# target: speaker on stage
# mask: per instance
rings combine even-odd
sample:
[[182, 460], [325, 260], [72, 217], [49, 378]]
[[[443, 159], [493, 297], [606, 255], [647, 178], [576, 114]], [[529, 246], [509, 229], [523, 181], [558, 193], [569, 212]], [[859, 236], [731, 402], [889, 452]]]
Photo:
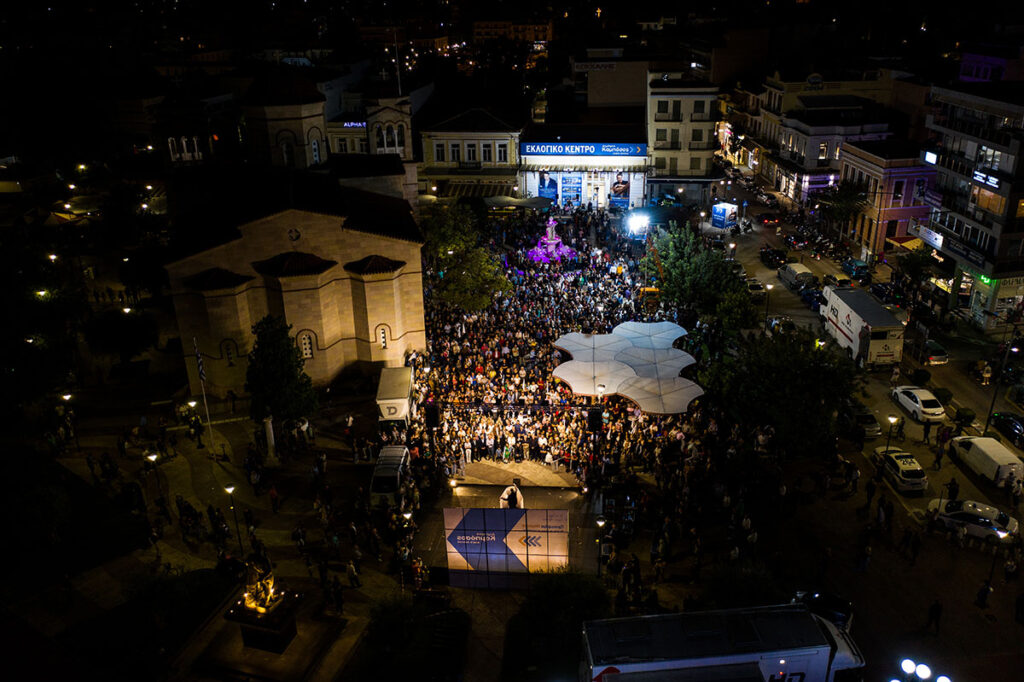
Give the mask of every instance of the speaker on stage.
[[589, 431], [601, 431], [603, 424], [602, 411], [598, 408], [593, 408], [588, 410], [587, 421], [587, 426]]
[[439, 410], [437, 405], [433, 404], [428, 404], [424, 406], [425, 424], [427, 429], [435, 429], [439, 427]]

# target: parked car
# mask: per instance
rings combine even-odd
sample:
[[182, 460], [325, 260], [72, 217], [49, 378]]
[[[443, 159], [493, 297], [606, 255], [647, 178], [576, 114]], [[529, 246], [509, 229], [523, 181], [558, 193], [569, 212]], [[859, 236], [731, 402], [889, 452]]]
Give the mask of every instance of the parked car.
[[853, 282], [849, 278], [841, 277], [831, 274], [826, 274], [823, 280], [825, 286], [829, 286], [830, 285], [836, 287], [849, 287], [853, 285]]
[[766, 322], [766, 328], [769, 336], [777, 334], [788, 334], [796, 331], [797, 327], [790, 317], [782, 315], [769, 317]]
[[894, 402], [909, 412], [915, 421], [925, 421], [940, 422], [946, 417], [945, 410], [941, 404], [929, 390], [911, 385], [905, 385], [894, 388], [890, 396]]
[[911, 355], [923, 365], [943, 365], [949, 363], [949, 358], [947, 353], [943, 346], [933, 339], [920, 339], [922, 340], [911, 341], [909, 344], [905, 343], [905, 353], [908, 349]]
[[981, 538], [985, 542], [993, 544], [1015, 542], [1019, 529], [1019, 521], [994, 507], [970, 500], [948, 500], [939, 498], [931, 500], [928, 506], [929, 514], [939, 523], [951, 530], [963, 525], [969, 536]]
[[757, 221], [766, 226], [771, 225], [776, 225], [780, 223], [780, 218], [777, 214], [771, 213], [763, 213], [757, 217]]
[[753, 301], [763, 301], [766, 295], [766, 290], [763, 283], [756, 278], [747, 278], [746, 283], [747, 289]]
[[991, 425], [998, 431], [1011, 443], [1017, 447], [1024, 445], [1024, 416], [1013, 412], [995, 412], [991, 418]]
[[900, 290], [895, 287], [892, 283], [882, 282], [870, 285], [870, 292], [884, 304], [892, 304], [901, 307], [906, 306], [906, 298]]
[[784, 237], [784, 243], [792, 250], [802, 250], [807, 246], [808, 240], [804, 237], [798, 234], [789, 234]]
[[881, 426], [875, 415], [869, 408], [859, 401], [852, 398], [846, 401], [846, 406], [838, 413], [838, 426], [845, 435], [852, 435], [857, 427], [864, 428], [864, 438], [871, 439], [879, 437], [882, 432]]
[[766, 247], [762, 247], [760, 251], [760, 261], [766, 266], [771, 269], [776, 269], [786, 263], [786, 254], [783, 250]]
[[740, 279], [746, 280], [747, 274], [745, 269], [742, 264], [738, 261], [734, 260], [730, 262], [730, 266], [732, 273]]
[[801, 298], [805, 304], [809, 307], [811, 311], [816, 313], [820, 312], [821, 305], [825, 302], [824, 296], [821, 289], [815, 287], [806, 289], [804, 292], [801, 292]]
[[893, 488], [899, 492], [924, 492], [928, 486], [928, 478], [923, 468], [911, 454], [894, 447], [882, 446], [874, 449], [873, 461], [885, 479], [889, 481]]
[[868, 264], [861, 260], [851, 258], [846, 260], [841, 264], [841, 268], [844, 273], [852, 277], [859, 277], [868, 273], [869, 269]]

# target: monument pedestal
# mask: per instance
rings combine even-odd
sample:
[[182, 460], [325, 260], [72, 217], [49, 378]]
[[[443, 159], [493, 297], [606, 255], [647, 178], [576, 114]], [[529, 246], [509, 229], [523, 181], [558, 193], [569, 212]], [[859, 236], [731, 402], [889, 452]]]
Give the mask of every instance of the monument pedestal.
[[260, 613], [253, 609], [247, 608], [241, 599], [224, 615], [226, 620], [239, 623], [243, 644], [247, 647], [279, 654], [283, 653], [297, 634], [295, 617], [295, 613], [299, 600], [299, 594], [287, 592], [266, 613]]

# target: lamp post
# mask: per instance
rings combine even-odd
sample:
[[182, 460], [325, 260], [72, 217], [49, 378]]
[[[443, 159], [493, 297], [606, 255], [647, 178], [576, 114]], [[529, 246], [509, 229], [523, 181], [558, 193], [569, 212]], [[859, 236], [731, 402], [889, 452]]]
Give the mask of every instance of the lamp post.
[[[999, 376], [994, 376], [992, 396], [982, 436], [987, 436], [988, 431], [995, 404], [999, 391]], [[1007, 343], [1007, 347], [1004, 354], [999, 370], [1001, 374], [1007, 366], [1009, 359], [1010, 352], [1017, 353], [1020, 349]]]
[[700, 211], [700, 219], [701, 217], [700, 225], [700, 229], [702, 232], [704, 225], [704, 220], [706, 215], [706, 211], [701, 210], [703, 211]]
[[605, 518], [599, 515], [596, 520], [596, 524], [598, 528], [597, 548], [597, 575], [601, 576], [602, 550], [602, 543], [601, 532], [606, 522]]
[[767, 332], [768, 329], [768, 321], [770, 298], [770, 293], [773, 287], [773, 284], [769, 283], [765, 285], [766, 294], [765, 295], [765, 318], [764, 327]]
[[729, 245], [730, 251], [730, 257], [735, 260], [736, 254], [736, 248], [737, 246], [735, 242], [731, 242]]
[[898, 416], [890, 414], [887, 418], [889, 422], [890, 426], [889, 426], [886, 444], [886, 451], [888, 452], [891, 440], [892, 432], [894, 426], [898, 420]]
[[235, 488], [232, 484], [224, 487], [225, 492], [229, 495], [230, 506], [233, 513], [237, 539], [240, 552], [240, 559], [244, 554], [244, 549], [242, 543], [237, 511], [233, 497], [233, 492]]

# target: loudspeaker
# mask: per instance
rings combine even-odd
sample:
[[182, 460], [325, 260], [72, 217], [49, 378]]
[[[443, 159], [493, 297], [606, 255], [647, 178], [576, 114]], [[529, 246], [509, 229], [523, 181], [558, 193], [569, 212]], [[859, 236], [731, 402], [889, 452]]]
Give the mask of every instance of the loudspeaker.
[[433, 404], [424, 405], [424, 415], [426, 428], [431, 429], [439, 428], [439, 413], [438, 406]]
[[587, 422], [587, 427], [589, 431], [601, 431], [603, 424], [602, 412], [600, 408], [588, 409]]

